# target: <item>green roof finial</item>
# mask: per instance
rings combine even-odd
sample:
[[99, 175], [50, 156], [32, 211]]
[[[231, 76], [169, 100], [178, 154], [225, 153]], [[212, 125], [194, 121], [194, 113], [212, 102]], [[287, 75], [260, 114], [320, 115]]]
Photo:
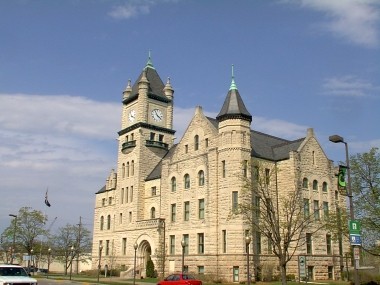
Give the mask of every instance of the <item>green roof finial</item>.
[[152, 62], [151, 57], [151, 50], [149, 50], [148, 62], [147, 63], [145, 68], [148, 68], [155, 69]]
[[232, 63], [232, 79], [230, 87], [229, 91], [230, 90], [237, 90], [237, 87], [235, 83], [234, 76], [234, 66]]

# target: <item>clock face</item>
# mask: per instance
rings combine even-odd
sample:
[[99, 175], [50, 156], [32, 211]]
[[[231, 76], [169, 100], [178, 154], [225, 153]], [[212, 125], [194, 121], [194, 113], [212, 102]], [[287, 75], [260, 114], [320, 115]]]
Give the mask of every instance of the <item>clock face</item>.
[[163, 117], [163, 115], [162, 111], [158, 109], [153, 109], [155, 110], [152, 110], [151, 114], [153, 119], [158, 122], [162, 121]]
[[132, 122], [136, 119], [136, 112], [135, 110], [131, 110], [128, 115], [128, 119], [131, 123]]

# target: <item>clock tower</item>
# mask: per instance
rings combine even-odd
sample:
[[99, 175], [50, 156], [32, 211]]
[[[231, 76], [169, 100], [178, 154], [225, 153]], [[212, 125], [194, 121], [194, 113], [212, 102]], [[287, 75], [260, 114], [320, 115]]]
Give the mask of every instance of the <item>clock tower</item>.
[[143, 219], [144, 211], [144, 180], [167, 153], [174, 143], [173, 116], [173, 97], [174, 91], [170, 83], [170, 79], [164, 84], [153, 65], [149, 55], [148, 62], [132, 87], [130, 79], [127, 86], [123, 92], [122, 123], [121, 129], [118, 133], [119, 137], [117, 192], [121, 193], [115, 197], [120, 197], [122, 193], [128, 191], [129, 197], [134, 197], [132, 203], [135, 215], [134, 220], [138, 220]]

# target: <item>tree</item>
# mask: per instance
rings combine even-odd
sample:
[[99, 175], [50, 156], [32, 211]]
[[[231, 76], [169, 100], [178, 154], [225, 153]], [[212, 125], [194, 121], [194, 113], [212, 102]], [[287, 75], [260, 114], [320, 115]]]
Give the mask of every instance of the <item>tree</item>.
[[355, 213], [356, 219], [361, 221], [362, 227], [362, 231], [365, 232], [363, 247], [367, 249], [370, 248], [376, 248], [377, 243], [380, 239], [380, 154], [378, 148], [371, 148], [370, 152], [356, 154], [350, 157], [350, 165], [353, 196]]
[[46, 231], [44, 228], [47, 218], [41, 211], [34, 210], [29, 207], [21, 207], [17, 215], [17, 219], [13, 219], [12, 223], [16, 223], [16, 225], [12, 224], [3, 231], [2, 237], [6, 240], [6, 244], [10, 246], [14, 237], [15, 243], [15, 247], [14, 252], [18, 253], [17, 258], [20, 263], [22, 260], [22, 254], [27, 253], [30, 257], [34, 251], [35, 254], [38, 249], [39, 245], [37, 241], [37, 237], [41, 238], [46, 235]]
[[71, 267], [74, 260], [78, 260], [78, 262], [82, 262], [88, 259], [84, 253], [87, 253], [91, 251], [92, 242], [91, 239], [91, 234], [89, 230], [85, 228], [80, 226], [67, 224], [66, 226], [59, 228], [57, 234], [52, 237], [53, 251], [56, 260], [64, 264], [65, 274], [67, 274], [67, 270]]
[[[276, 164], [265, 163], [262, 161], [253, 159], [251, 162], [252, 166], [252, 179], [247, 178], [241, 194], [242, 198], [237, 210], [233, 214], [242, 216], [244, 220], [251, 228], [251, 234], [258, 232], [269, 240], [273, 247], [273, 253], [278, 259], [282, 284], [287, 284], [286, 272], [287, 268], [287, 264], [292, 258], [298, 248], [306, 243], [305, 232], [307, 230], [312, 233], [323, 227], [323, 221], [314, 224], [314, 213], [309, 213], [305, 212], [305, 202], [303, 198], [301, 179], [296, 172], [294, 179], [293, 188], [281, 193], [278, 192], [277, 177], [280, 171]], [[309, 227], [312, 222], [314, 227]]]

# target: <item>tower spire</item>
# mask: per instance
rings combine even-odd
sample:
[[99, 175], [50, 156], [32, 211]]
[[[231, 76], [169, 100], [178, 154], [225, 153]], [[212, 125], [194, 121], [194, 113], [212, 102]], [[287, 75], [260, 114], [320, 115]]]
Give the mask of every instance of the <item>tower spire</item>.
[[229, 90], [237, 90], [237, 88], [234, 78], [234, 66], [232, 63], [232, 76], [230, 88]]
[[146, 65], [145, 68], [145, 69], [148, 68], [155, 69], [152, 62], [151, 55], [151, 50], [149, 50], [148, 56], [148, 60]]

